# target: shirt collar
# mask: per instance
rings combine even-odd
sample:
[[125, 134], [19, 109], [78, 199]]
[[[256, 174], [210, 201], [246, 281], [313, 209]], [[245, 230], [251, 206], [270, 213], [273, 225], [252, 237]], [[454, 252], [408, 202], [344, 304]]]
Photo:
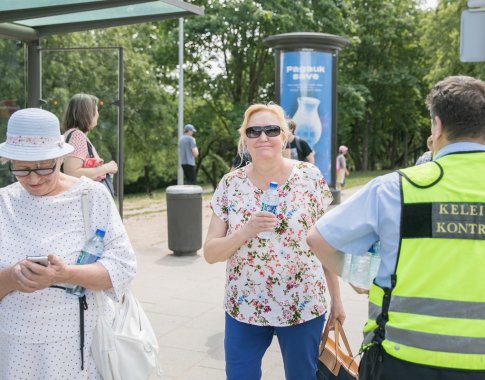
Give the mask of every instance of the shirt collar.
[[458, 142], [452, 143], [447, 145], [437, 152], [433, 159], [435, 160], [446, 155], [451, 153], [462, 152], [485, 151], [485, 145], [477, 143], [467, 142]]

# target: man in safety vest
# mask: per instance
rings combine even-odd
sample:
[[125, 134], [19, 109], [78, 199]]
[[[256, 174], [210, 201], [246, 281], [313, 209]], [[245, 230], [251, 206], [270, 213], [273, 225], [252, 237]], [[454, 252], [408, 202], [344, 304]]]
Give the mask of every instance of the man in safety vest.
[[326, 267], [338, 273], [342, 270], [342, 252], [358, 255], [366, 251], [375, 241], [380, 240], [381, 265], [369, 291], [369, 317], [364, 329], [363, 355], [359, 371], [361, 380], [404, 379], [442, 380], [485, 379], [485, 177], [482, 173], [485, 167], [485, 82], [466, 76], [452, 76], [440, 81], [433, 87], [426, 100], [431, 117], [434, 161], [376, 178], [350, 199], [321, 218], [309, 233], [307, 241], [313, 251]]

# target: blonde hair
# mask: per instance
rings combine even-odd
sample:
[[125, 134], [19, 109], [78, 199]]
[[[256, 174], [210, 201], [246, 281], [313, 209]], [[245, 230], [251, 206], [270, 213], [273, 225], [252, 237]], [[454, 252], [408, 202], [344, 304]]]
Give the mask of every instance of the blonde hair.
[[238, 130], [239, 134], [238, 149], [238, 153], [241, 157], [247, 151], [244, 142], [245, 135], [245, 131], [248, 127], [249, 120], [254, 113], [263, 112], [270, 112], [274, 114], [279, 121], [278, 125], [279, 125], [283, 134], [283, 149], [285, 148], [288, 140], [289, 130], [286, 118], [285, 119], [284, 111], [282, 107], [274, 103], [270, 103], [266, 104], [256, 104], [249, 106], [246, 110], [244, 114], [244, 118], [243, 122], [241, 126]]

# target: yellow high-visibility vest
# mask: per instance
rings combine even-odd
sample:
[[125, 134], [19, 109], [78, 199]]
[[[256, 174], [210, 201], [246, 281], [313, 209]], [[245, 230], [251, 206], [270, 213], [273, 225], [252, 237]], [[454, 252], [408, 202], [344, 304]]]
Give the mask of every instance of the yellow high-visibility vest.
[[400, 244], [396, 266], [392, 279], [393, 284], [391, 289], [382, 288], [375, 284], [371, 286], [369, 297], [369, 317], [364, 329], [364, 346], [373, 341], [381, 343], [386, 353], [402, 360], [430, 366], [471, 370], [485, 370], [485, 177], [482, 173], [485, 167], [485, 152], [468, 152], [447, 155], [433, 162], [400, 171], [402, 196]]

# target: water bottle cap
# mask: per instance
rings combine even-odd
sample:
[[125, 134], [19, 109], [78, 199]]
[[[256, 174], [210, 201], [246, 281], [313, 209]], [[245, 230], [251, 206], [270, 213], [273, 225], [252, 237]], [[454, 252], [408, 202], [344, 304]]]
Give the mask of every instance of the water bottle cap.
[[278, 183], [276, 182], [272, 182], [274, 181], [270, 182], [270, 189], [277, 189], [278, 185]]
[[101, 229], [97, 229], [95, 234], [98, 236], [103, 238], [105, 235], [105, 230]]

